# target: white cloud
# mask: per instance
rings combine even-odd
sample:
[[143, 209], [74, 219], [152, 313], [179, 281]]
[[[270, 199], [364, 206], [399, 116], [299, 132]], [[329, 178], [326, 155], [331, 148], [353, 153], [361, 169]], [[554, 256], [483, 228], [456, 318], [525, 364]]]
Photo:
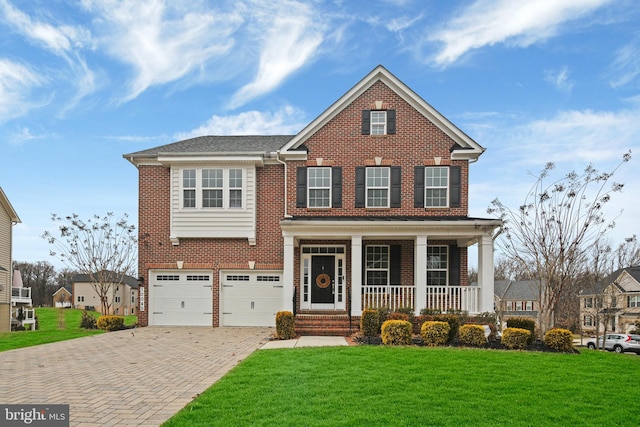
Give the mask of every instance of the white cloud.
[[24, 65], [5, 59], [0, 58], [0, 122], [23, 115], [33, 108], [43, 105], [50, 101], [45, 99], [38, 101], [34, 101], [31, 97], [32, 89], [45, 83], [46, 79], [34, 72]]
[[198, 136], [209, 135], [289, 135], [298, 133], [306, 124], [304, 113], [291, 106], [285, 106], [274, 112], [247, 111], [235, 115], [223, 116], [213, 115], [206, 123], [199, 127], [188, 132], [176, 134], [175, 139], [180, 140]]
[[459, 12], [457, 17], [447, 23], [443, 29], [437, 31], [431, 35], [430, 40], [443, 44], [443, 46], [433, 59], [436, 65], [444, 67], [455, 62], [468, 52], [487, 46], [503, 43], [511, 46], [524, 47], [547, 39], [557, 34], [563, 24], [591, 13], [612, 0], [566, 0], [562, 1], [534, 0], [523, 1], [517, 0], [476, 0], [472, 5]]
[[614, 76], [610, 81], [610, 85], [615, 88], [621, 87], [626, 85], [637, 79], [640, 75], [640, 48], [638, 45], [640, 38], [636, 38], [636, 39], [617, 50], [615, 54], [615, 58], [611, 66], [611, 71]]
[[256, 15], [257, 27], [261, 32], [256, 34], [259, 38], [260, 51], [258, 68], [255, 79], [240, 89], [232, 98], [229, 104], [229, 108], [236, 108], [245, 104], [249, 101], [278, 87], [287, 77], [310, 61], [323, 40], [325, 28], [320, 14], [313, 10], [309, 5], [296, 2], [279, 2], [277, 6], [269, 2], [261, 6], [258, 1], [251, 5]]
[[568, 66], [564, 66], [559, 70], [545, 70], [545, 80], [554, 86], [558, 89], [564, 92], [570, 92], [573, 87], [573, 82], [569, 78], [569, 70]]

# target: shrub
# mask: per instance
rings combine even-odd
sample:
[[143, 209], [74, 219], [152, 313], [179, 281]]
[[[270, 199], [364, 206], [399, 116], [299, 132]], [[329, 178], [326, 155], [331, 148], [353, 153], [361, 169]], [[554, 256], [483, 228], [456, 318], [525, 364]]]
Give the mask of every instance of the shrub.
[[388, 345], [408, 345], [412, 343], [412, 327], [410, 322], [406, 320], [386, 320], [381, 327], [381, 336], [383, 344]]
[[486, 342], [484, 327], [480, 325], [472, 324], [468, 324], [460, 327], [459, 332], [460, 342], [466, 345], [476, 346], [479, 347], [485, 344]]
[[450, 330], [450, 326], [447, 322], [437, 321], [427, 321], [422, 324], [421, 330], [421, 335], [426, 345], [431, 346], [436, 346], [445, 344], [447, 342]]
[[293, 313], [289, 311], [279, 311], [276, 315], [276, 335], [278, 339], [283, 340], [293, 339], [296, 335], [295, 330], [295, 325]]
[[380, 335], [381, 331], [381, 327], [383, 323], [387, 320], [391, 312], [391, 310], [387, 307], [381, 307], [377, 309], [378, 317], [378, 324], [376, 334]]
[[378, 311], [370, 309], [365, 309], [362, 313], [360, 324], [360, 329], [363, 335], [369, 337], [377, 336], [379, 331], [379, 318]]
[[529, 330], [520, 328], [506, 328], [503, 332], [501, 341], [504, 346], [510, 349], [525, 349], [529, 340], [531, 336], [531, 332]]
[[96, 323], [97, 328], [109, 331], [113, 331], [118, 330], [123, 328], [124, 324], [124, 317], [120, 316], [108, 315], [104, 315], [99, 317]]
[[573, 335], [569, 330], [556, 328], [550, 330], [545, 334], [544, 341], [546, 345], [550, 348], [558, 351], [567, 352], [573, 352]]
[[80, 321], [80, 327], [86, 329], [95, 329], [96, 327], [96, 318], [86, 310], [82, 310], [82, 318]]
[[525, 329], [530, 331], [530, 336], [527, 344], [532, 344], [534, 340], [535, 336], [535, 322], [534, 320], [522, 317], [515, 317], [507, 320], [507, 328], [514, 328]]
[[433, 316], [433, 321], [439, 321], [448, 323], [449, 326], [448, 341], [455, 339], [458, 334], [459, 329], [460, 325], [460, 316], [456, 314], [440, 314]]
[[390, 313], [386, 320], [400, 320], [409, 321], [409, 315], [405, 313], [395, 311], [391, 313]]

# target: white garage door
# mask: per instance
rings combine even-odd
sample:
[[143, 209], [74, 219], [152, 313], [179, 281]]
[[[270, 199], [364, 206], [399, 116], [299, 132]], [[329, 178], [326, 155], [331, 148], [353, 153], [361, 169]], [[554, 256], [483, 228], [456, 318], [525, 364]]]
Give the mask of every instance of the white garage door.
[[151, 279], [149, 324], [161, 326], [212, 326], [212, 271], [164, 271], [151, 273]]
[[222, 289], [222, 326], [264, 326], [275, 327], [275, 314], [282, 309], [282, 274], [278, 272], [259, 273], [253, 272], [249, 273], [243, 272], [222, 272], [221, 277]]

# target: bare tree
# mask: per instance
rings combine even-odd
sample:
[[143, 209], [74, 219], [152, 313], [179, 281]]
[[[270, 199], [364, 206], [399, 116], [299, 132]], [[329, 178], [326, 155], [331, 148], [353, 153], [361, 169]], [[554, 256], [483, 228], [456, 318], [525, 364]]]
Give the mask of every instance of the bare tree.
[[128, 224], [128, 214], [116, 219], [113, 213], [109, 212], [103, 217], [96, 215], [86, 221], [81, 219], [75, 214], [63, 218], [53, 213], [52, 220], [58, 225], [59, 237], [55, 237], [47, 231], [42, 236], [57, 249], [50, 252], [52, 256], [57, 257], [71, 269], [86, 275], [90, 279], [92, 287], [99, 296], [103, 312], [108, 314], [113, 301], [113, 285], [124, 282], [124, 276], [133, 274], [136, 261], [137, 240], [135, 226]]
[[512, 210], [495, 198], [487, 212], [498, 215], [504, 221], [502, 237], [497, 241], [498, 246], [506, 256], [516, 261], [521, 269], [540, 284], [540, 323], [542, 335], [555, 325], [555, 310], [560, 296], [568, 285], [578, 277], [586, 259], [589, 248], [609, 230], [615, 226], [615, 222], [606, 220], [603, 209], [610, 200], [613, 193], [621, 191], [624, 185], [610, 181], [620, 166], [632, 158], [629, 151], [611, 172], [600, 173], [591, 164], [580, 174], [572, 172], [550, 184], [546, 182], [555, 166], [552, 162], [546, 165], [525, 197], [524, 202], [518, 209]]

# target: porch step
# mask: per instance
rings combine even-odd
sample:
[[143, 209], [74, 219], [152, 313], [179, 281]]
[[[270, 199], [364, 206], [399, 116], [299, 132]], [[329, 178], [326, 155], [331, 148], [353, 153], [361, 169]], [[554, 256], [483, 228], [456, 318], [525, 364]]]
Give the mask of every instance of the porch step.
[[315, 311], [295, 314], [295, 326], [297, 335], [316, 336], [348, 336], [359, 330], [359, 318], [352, 318], [350, 326], [348, 314], [335, 314], [335, 312], [320, 312]]

